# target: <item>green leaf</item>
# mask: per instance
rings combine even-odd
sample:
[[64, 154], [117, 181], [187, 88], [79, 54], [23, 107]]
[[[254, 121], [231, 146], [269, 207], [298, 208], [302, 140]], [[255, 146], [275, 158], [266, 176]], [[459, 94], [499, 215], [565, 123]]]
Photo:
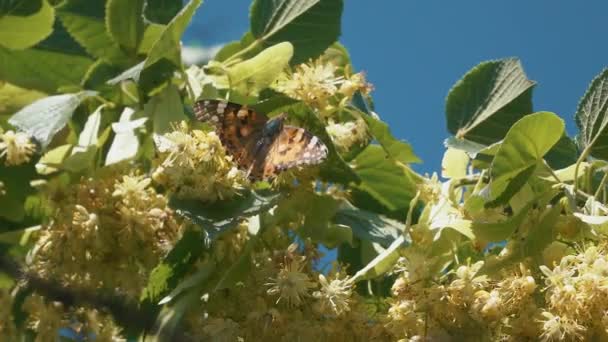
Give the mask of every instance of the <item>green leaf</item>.
[[172, 62], [174, 66], [181, 69], [182, 65], [181, 60], [181, 53], [180, 40], [195, 11], [201, 4], [203, 0], [191, 0], [168, 24], [158, 39], [154, 44], [150, 50], [147, 58], [144, 64], [144, 69], [154, 64], [164, 58]]
[[59, 171], [64, 160], [69, 156], [72, 149], [73, 145], [69, 144], [65, 144], [50, 150], [42, 156], [36, 165], [36, 169], [39, 174], [43, 175], [47, 175]]
[[140, 145], [138, 137], [135, 130], [144, 125], [148, 118], [142, 118], [131, 120], [136, 111], [128, 107], [125, 107], [120, 117], [119, 122], [112, 124], [112, 128], [115, 134], [113, 141], [106, 156], [105, 165], [109, 165], [134, 158], [137, 154]]
[[136, 51], [143, 37], [144, 31], [143, 9], [144, 5], [144, 0], [132, 0], [128, 1], [120, 0], [108, 0], [106, 4], [106, 26], [109, 33], [113, 40], [129, 50]]
[[59, 87], [66, 86], [79, 86], [82, 76], [93, 62], [90, 58], [77, 54], [52, 50], [53, 46], [46, 48], [39, 46], [25, 50], [10, 50], [0, 46], [0, 79], [20, 87], [28, 89], [39, 90], [48, 93], [54, 93]]
[[10, 118], [9, 123], [32, 136], [41, 144], [43, 148], [47, 147], [56, 133], [60, 131], [67, 123], [70, 119], [74, 111], [84, 99], [97, 93], [90, 91], [83, 91], [78, 93], [51, 96], [38, 100], [24, 108]]
[[526, 218], [530, 210], [535, 203], [531, 201], [521, 210], [513, 216], [503, 221], [489, 223], [485, 222], [473, 221], [471, 228], [477, 240], [483, 243], [496, 242], [500, 242], [505, 240], [511, 236]]
[[162, 92], [153, 97], [144, 107], [144, 113], [153, 123], [153, 131], [157, 134], [163, 134], [171, 131], [171, 124], [187, 119], [186, 115], [184, 114], [183, 105], [178, 89], [175, 85], [171, 84], [162, 90]]
[[67, 0], [65, 4], [58, 9], [58, 15], [62, 24], [63, 24], [71, 36], [91, 55], [112, 64], [126, 65], [135, 61], [125, 54], [117, 43], [112, 38], [107, 30], [104, 17], [105, 11], [105, 0]]
[[540, 256], [545, 248], [556, 239], [557, 233], [556, 223], [558, 222], [562, 208], [561, 205], [554, 205], [544, 211], [538, 223], [530, 225], [528, 234], [522, 246], [527, 256]]
[[5, 195], [0, 196], [0, 216], [10, 221], [17, 222], [22, 221], [25, 215], [24, 207], [24, 203], [27, 197], [34, 191], [29, 182], [36, 177], [36, 173], [33, 162], [29, 162], [31, 163], [8, 167], [4, 166], [0, 166], [0, 182], [3, 182]]
[[210, 260], [205, 263], [193, 274], [187, 277], [182, 281], [167, 295], [159, 301], [158, 305], [163, 305], [172, 301], [178, 296], [185, 291], [201, 284], [211, 276], [215, 270], [216, 264], [214, 260]]
[[289, 61], [293, 55], [293, 46], [288, 42], [283, 42], [265, 49], [254, 57], [236, 64], [228, 69], [227, 72], [231, 88], [243, 94], [257, 95], [259, 91], [269, 86], [281, 73], [288, 65]]
[[325, 242], [326, 235], [330, 229], [330, 220], [335, 214], [339, 206], [339, 202], [331, 196], [318, 194], [308, 191], [295, 191], [278, 202], [278, 205], [275, 211], [275, 217], [279, 226], [286, 226], [295, 220], [298, 221], [303, 217], [303, 220], [297, 231], [298, 235], [302, 238], [309, 238], [316, 242]]
[[216, 291], [233, 287], [237, 282], [245, 278], [251, 270], [253, 265], [252, 263], [251, 256], [255, 246], [258, 242], [260, 232], [265, 228], [260, 215], [256, 215], [249, 219], [249, 227], [248, 229], [250, 237], [240, 254], [237, 260], [225, 271], [213, 290]]
[[177, 215], [190, 219], [194, 223], [199, 225], [206, 230], [208, 235], [206, 243], [210, 243], [227, 231], [239, 224], [243, 219], [267, 211], [277, 203], [279, 196], [271, 194], [263, 196], [255, 192], [249, 192], [230, 200], [220, 201], [210, 204], [206, 204], [196, 200], [183, 200], [175, 198], [171, 198], [169, 204], [175, 211]]
[[[516, 191], [522, 186], [544, 156], [563, 136], [565, 125], [563, 120], [553, 113], [547, 112], [539, 112], [528, 115], [516, 122], [508, 132], [492, 162], [491, 171], [492, 182], [490, 188], [490, 195], [493, 200], [498, 199], [508, 187], [509, 184], [514, 184], [516, 188], [508, 192]], [[507, 202], [509, 198], [500, 198], [501, 203]]]
[[183, 0], [146, 0], [146, 4], [144, 12], [146, 19], [152, 22], [160, 24], [168, 24], [174, 16], [176, 16], [182, 8], [183, 4]]
[[518, 59], [506, 59], [481, 63], [470, 71], [450, 90], [446, 102], [446, 115], [449, 132], [460, 138], [483, 144], [489, 145], [502, 139], [513, 124], [523, 116], [532, 112], [532, 88], [535, 83], [527, 78]]
[[355, 236], [362, 240], [378, 244], [386, 248], [403, 232], [405, 228], [404, 224], [375, 213], [353, 207], [345, 207], [339, 209], [333, 219], [335, 223], [347, 226], [351, 228]]
[[30, 16], [40, 11], [43, 5], [41, 0], [2, 0], [0, 3], [0, 16], [10, 15], [17, 16]]
[[141, 62], [131, 67], [123, 72], [117, 76], [107, 81], [107, 84], [111, 85], [115, 85], [120, 83], [124, 81], [131, 80], [138, 82], [140, 78], [141, 73], [144, 68], [145, 62]]
[[397, 261], [399, 257], [398, 249], [406, 246], [406, 241], [404, 236], [400, 235], [397, 239], [392, 242], [390, 246], [379, 254], [353, 276], [352, 281], [356, 282], [367, 279], [372, 279], [381, 276], [390, 270]]
[[360, 184], [353, 186], [357, 189], [367, 193], [391, 211], [398, 210], [404, 210], [409, 207], [409, 203], [416, 193], [417, 189], [417, 184], [420, 178], [407, 168], [397, 164], [390, 159], [386, 159], [384, 150], [379, 145], [370, 145], [358, 155], [352, 163], [355, 171], [361, 180]]
[[578, 156], [578, 149], [576, 143], [570, 138], [564, 134], [560, 139], [551, 149], [545, 156], [544, 158], [552, 169], [561, 169], [573, 164], [577, 162]]
[[575, 115], [575, 120], [580, 132], [578, 136], [578, 143], [581, 150], [590, 149], [590, 155], [603, 159], [608, 159], [608, 133], [606, 130], [608, 123], [608, 67], [594, 78], [580, 102]]
[[25, 89], [5, 82], [0, 84], [0, 115], [5, 114], [12, 114], [27, 105], [47, 95], [43, 93], [35, 90]]
[[147, 55], [152, 48], [154, 44], [159, 38], [167, 26], [163, 25], [151, 23], [148, 23], [144, 31], [144, 33], [138, 49], [138, 54], [143, 54]]
[[180, 280], [192, 266], [194, 261], [199, 257], [206, 247], [203, 242], [204, 236], [199, 229], [188, 229], [181, 238], [175, 245], [162, 262], [157, 265], [152, 271], [147, 284], [140, 297], [140, 302], [150, 307], [155, 305], [173, 289], [175, 288]]
[[287, 40], [292, 43], [295, 51], [291, 64], [298, 64], [319, 56], [333, 43], [337, 40], [340, 34], [341, 18], [343, 6], [342, 0], [255, 0], [251, 8], [251, 31], [260, 43], [265, 46], [273, 45]]
[[449, 179], [451, 178], [458, 179], [466, 177], [467, 173], [467, 168], [469, 164], [470, 159], [467, 153], [461, 150], [451, 148], [447, 148], [442, 159], [441, 168], [441, 177]]
[[[18, 16], [13, 13], [6, 15], [0, 16], [0, 45], [10, 49], [25, 49], [34, 45], [46, 38], [52, 33], [53, 26], [55, 18], [54, 9], [46, 0], [43, 0], [38, 11], [28, 16]], [[36, 1], [29, 0], [31, 3]]]

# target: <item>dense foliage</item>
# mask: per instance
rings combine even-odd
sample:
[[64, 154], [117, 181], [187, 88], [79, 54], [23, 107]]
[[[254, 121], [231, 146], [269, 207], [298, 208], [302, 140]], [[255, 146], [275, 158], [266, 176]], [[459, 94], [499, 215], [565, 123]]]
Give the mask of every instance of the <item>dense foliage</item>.
[[[321, 341], [608, 340], [608, 212], [606, 181], [608, 177], [608, 71], [593, 79], [575, 114], [579, 132], [575, 141], [566, 135], [562, 118], [550, 112], [533, 112], [532, 95], [535, 83], [527, 78], [518, 59], [487, 61], [472, 68], [449, 92], [446, 102], [448, 137], [440, 175], [418, 175], [408, 164], [421, 162], [408, 144], [395, 138], [373, 108], [372, 87], [362, 73], [353, 71], [347, 51], [338, 41], [343, 0], [253, 0], [250, 32], [225, 46], [205, 65], [183, 65], [180, 38], [202, 0], [62, 0], [1, 0], [0, 11], [0, 340], [100, 340]], [[285, 112], [290, 123], [309, 129], [329, 147], [329, 156], [321, 166], [290, 170], [271, 182], [250, 182], [226, 152], [212, 128], [193, 119], [192, 105], [199, 99], [227, 99], [273, 116]], [[336, 248], [336, 259], [322, 256]]]

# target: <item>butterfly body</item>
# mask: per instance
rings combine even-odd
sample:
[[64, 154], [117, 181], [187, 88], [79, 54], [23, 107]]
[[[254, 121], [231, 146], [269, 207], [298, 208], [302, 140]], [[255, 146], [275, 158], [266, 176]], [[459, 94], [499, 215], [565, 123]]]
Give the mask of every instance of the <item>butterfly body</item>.
[[269, 179], [288, 169], [303, 166], [320, 164], [327, 156], [327, 149], [321, 140], [302, 128], [283, 124], [287, 118], [283, 115], [270, 119], [265, 115], [238, 104], [214, 100], [197, 101], [194, 108], [197, 119], [214, 125], [223, 145], [241, 169], [247, 172], [248, 176], [251, 180]]

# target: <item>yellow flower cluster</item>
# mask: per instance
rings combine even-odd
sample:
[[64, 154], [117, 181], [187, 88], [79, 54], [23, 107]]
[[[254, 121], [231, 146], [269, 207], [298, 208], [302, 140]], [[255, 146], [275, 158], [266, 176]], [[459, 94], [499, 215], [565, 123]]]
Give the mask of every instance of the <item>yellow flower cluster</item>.
[[366, 80], [363, 73], [350, 74], [348, 70], [342, 75], [337, 75], [338, 68], [332, 62], [326, 61], [322, 58], [298, 66], [292, 74], [283, 76], [275, 85], [275, 89], [295, 99], [301, 100], [319, 111], [322, 116], [327, 117], [334, 113], [338, 108], [347, 103], [357, 90], [367, 94], [371, 91], [372, 87]]
[[[338, 266], [334, 266], [335, 270], [326, 275], [317, 273], [311, 265], [320, 258], [319, 252], [309, 243], [302, 249], [293, 243], [288, 246], [290, 239], [279, 229], [271, 229], [261, 238], [275, 240], [264, 245], [272, 248], [261, 247], [252, 255], [251, 271], [243, 281], [230, 291], [230, 296], [211, 294], [201, 306], [205, 311], [192, 312], [187, 319], [191, 331], [199, 331], [195, 339], [214, 341], [277, 341], [304, 340], [316, 341], [329, 340], [348, 341], [354, 339], [388, 341], [388, 336], [379, 318], [369, 314], [363, 302], [353, 291], [354, 286], [349, 277], [342, 276], [337, 272]], [[284, 245], [282, 249], [277, 245]]]
[[392, 287], [393, 297], [386, 319], [386, 326], [395, 338], [415, 340], [422, 338], [445, 340], [455, 339], [470, 340], [516, 340], [538, 336], [540, 324], [534, 320], [538, 315], [534, 297], [537, 286], [528, 269], [521, 264], [518, 271], [503, 274], [499, 281], [494, 281], [487, 276], [479, 273], [484, 264], [483, 260], [471, 265], [460, 265], [450, 276], [436, 278], [417, 267], [424, 264], [414, 257], [410, 262], [401, 263], [402, 273]]
[[369, 139], [367, 131], [367, 126], [363, 119], [356, 119], [358, 120], [339, 123], [335, 123], [330, 120], [330, 122], [326, 127], [327, 132], [332, 140], [337, 149], [341, 152], [348, 152], [352, 147], [366, 143]]
[[[113, 321], [111, 317], [96, 310], [82, 307], [66, 309], [60, 302], [46, 301], [40, 295], [30, 295], [25, 301], [22, 308], [28, 315], [28, 324], [30, 328], [37, 332], [35, 342], [56, 341], [59, 333], [60, 329], [69, 330], [73, 335], [80, 336], [85, 340], [92, 339], [96, 341], [127, 341], [120, 334], [120, 330]], [[0, 334], [0, 338], [6, 336]]]
[[541, 270], [545, 277], [545, 296], [547, 305], [542, 314], [542, 339], [546, 341], [575, 340], [604, 340], [608, 339], [608, 329], [606, 324], [608, 319], [608, 257], [605, 246], [592, 246], [576, 255], [567, 255], [552, 269], [541, 265]]
[[175, 130], [160, 137], [157, 146], [160, 153], [156, 161], [157, 166], [153, 174], [154, 181], [164, 186], [179, 198], [186, 199], [196, 199], [208, 202], [212, 202], [229, 198], [233, 196], [247, 184], [244, 174], [235, 167], [231, 157], [227, 155], [217, 135], [213, 132], [204, 132], [200, 130], [191, 130], [186, 123], [181, 123]]
[[5, 166], [18, 165], [29, 162], [32, 155], [36, 149], [36, 145], [31, 142], [30, 136], [22, 132], [16, 132], [9, 130], [0, 135], [0, 157], [6, 157], [5, 162]]
[[168, 251], [181, 234], [181, 226], [177, 221], [172, 211], [167, 205], [167, 199], [155, 191], [150, 185], [151, 179], [136, 173], [124, 176], [123, 169], [103, 169], [93, 177], [84, 179], [66, 188], [48, 185], [48, 195], [55, 213], [49, 223], [44, 228], [35, 248], [31, 265], [32, 270], [45, 277], [80, 288], [95, 289], [101, 288], [114, 289], [133, 297], [138, 296], [147, 279], [148, 274]]

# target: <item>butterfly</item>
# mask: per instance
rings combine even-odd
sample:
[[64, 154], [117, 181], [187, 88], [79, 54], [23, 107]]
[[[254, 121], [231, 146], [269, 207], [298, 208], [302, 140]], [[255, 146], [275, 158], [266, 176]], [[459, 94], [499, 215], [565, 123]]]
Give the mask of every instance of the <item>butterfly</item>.
[[328, 154], [328, 149], [320, 139], [303, 128], [283, 124], [286, 118], [285, 113], [271, 119], [264, 114], [257, 112], [243, 105], [217, 100], [203, 100], [195, 103], [194, 112], [197, 120], [214, 125], [223, 146], [234, 159], [240, 169], [246, 171], [248, 178], [253, 181], [260, 180], [267, 180], [275, 177], [280, 173], [291, 168], [319, 164], [325, 160]]

